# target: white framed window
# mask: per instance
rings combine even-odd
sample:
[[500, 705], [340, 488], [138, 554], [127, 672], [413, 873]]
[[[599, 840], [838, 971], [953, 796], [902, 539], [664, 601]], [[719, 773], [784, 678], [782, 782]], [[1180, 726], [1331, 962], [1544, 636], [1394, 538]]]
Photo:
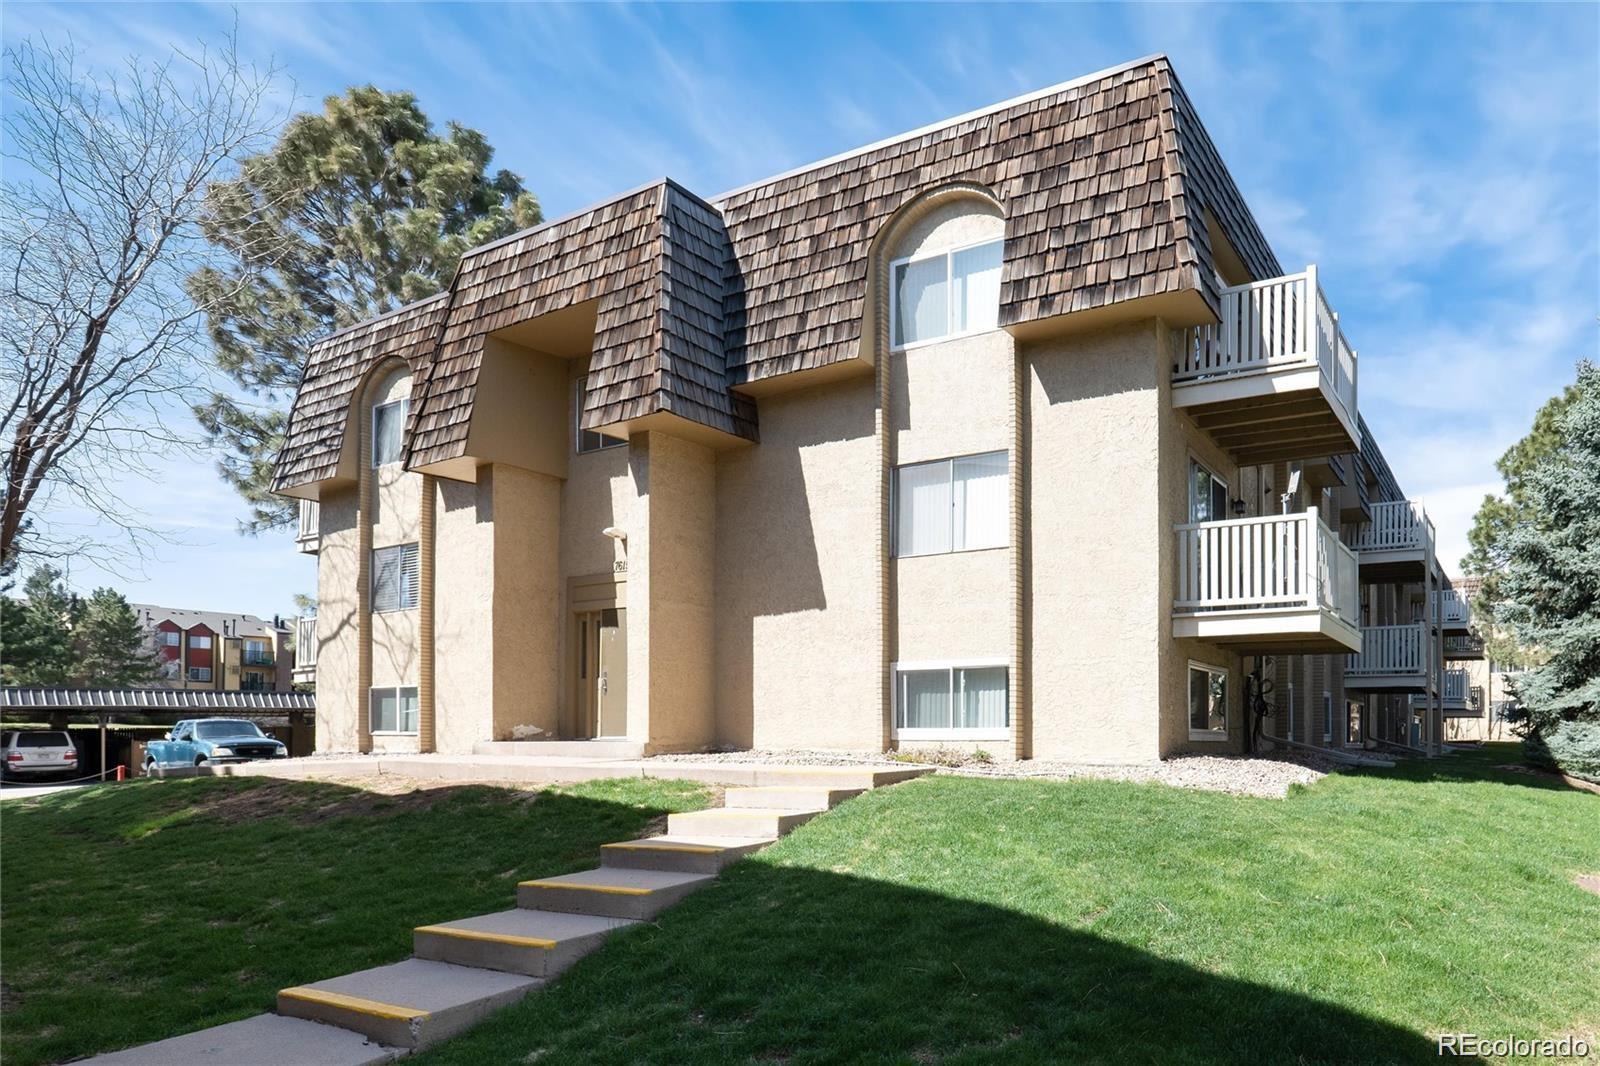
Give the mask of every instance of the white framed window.
[[574, 383], [574, 397], [573, 412], [576, 453], [583, 454], [627, 445], [628, 441], [583, 428], [581, 424], [583, 407], [584, 380], [580, 379]]
[[895, 555], [902, 557], [1007, 547], [1009, 540], [1009, 509], [1008, 454], [1001, 451], [896, 467], [894, 474]]
[[1004, 658], [990, 659], [894, 663], [895, 737], [904, 740], [997, 740], [1009, 737], [1008, 663]]
[[991, 240], [892, 261], [890, 265], [891, 345], [897, 349], [952, 337], [990, 331], [998, 328], [998, 310], [1003, 253], [1003, 240]]
[[180, 633], [176, 631], [161, 631], [160, 636], [161, 642], [164, 646], [171, 647], [177, 647], [180, 645], [181, 637]]
[[1221, 521], [1228, 519], [1229, 487], [1227, 482], [1197, 460], [1190, 458], [1189, 522]]
[[408, 397], [375, 406], [372, 415], [372, 466], [376, 468], [401, 461], [404, 429], [408, 407]]
[[1189, 736], [1192, 741], [1225, 741], [1228, 734], [1228, 670], [1224, 668], [1190, 660], [1189, 665]]
[[393, 687], [373, 687], [369, 694], [369, 731], [374, 734], [416, 734], [419, 727], [419, 710], [418, 689], [414, 686], [397, 686]]
[[212, 636], [205, 634], [190, 635], [188, 643], [191, 650], [208, 650], [212, 648]]
[[417, 607], [419, 582], [418, 544], [411, 543], [372, 550], [371, 610], [376, 613], [411, 609]]
[[1334, 719], [1334, 701], [1331, 693], [1323, 691], [1323, 742], [1331, 742], [1333, 737]]
[[208, 667], [189, 667], [187, 674], [189, 680], [199, 682], [208, 682], [212, 680], [212, 668]]

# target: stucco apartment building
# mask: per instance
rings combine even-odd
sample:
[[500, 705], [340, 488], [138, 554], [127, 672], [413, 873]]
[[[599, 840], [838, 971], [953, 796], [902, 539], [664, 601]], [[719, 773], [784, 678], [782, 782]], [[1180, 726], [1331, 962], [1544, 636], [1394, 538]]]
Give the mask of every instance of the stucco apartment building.
[[[1424, 514], [1401, 494], [1357, 410], [1357, 359], [1314, 267], [1291, 272], [1277, 260], [1164, 56], [1113, 68], [706, 199], [667, 178], [469, 252], [446, 292], [322, 339], [311, 354], [276, 471], [276, 491], [302, 500], [301, 549], [319, 553], [319, 614], [304, 625], [298, 676], [317, 678], [317, 744], [324, 750], [490, 752], [519, 739], [611, 740], [588, 751], [971, 746], [1002, 756], [1120, 762], [1245, 748], [1255, 728], [1252, 696], [1297, 700], [1264, 723], [1260, 742], [1436, 748], [1441, 738], [1444, 586]], [[1394, 624], [1417, 634], [1415, 647], [1378, 632]], [[1350, 674], [1357, 661], [1413, 672]]]
[[252, 615], [163, 607], [156, 604], [130, 604], [144, 629], [160, 668], [160, 683], [166, 687], [185, 690], [286, 692], [292, 690], [292, 628], [283, 618], [264, 620]]

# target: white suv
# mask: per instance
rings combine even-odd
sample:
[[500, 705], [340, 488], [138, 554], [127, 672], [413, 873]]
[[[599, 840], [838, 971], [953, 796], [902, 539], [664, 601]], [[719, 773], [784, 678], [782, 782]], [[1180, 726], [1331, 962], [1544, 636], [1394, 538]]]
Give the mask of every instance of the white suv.
[[79, 765], [76, 747], [66, 732], [36, 730], [7, 732], [0, 736], [0, 767], [6, 777], [23, 776], [37, 776], [75, 772]]

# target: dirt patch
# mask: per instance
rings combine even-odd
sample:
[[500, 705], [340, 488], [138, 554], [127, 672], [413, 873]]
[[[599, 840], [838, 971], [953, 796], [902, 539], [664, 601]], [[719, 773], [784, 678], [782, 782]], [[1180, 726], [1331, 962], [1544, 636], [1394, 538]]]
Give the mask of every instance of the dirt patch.
[[1600, 784], [1588, 781], [1559, 772], [1521, 764], [1501, 764], [1493, 768], [1497, 770], [1560, 781], [1573, 788], [1600, 795]]
[[1600, 896], [1600, 874], [1580, 874], [1575, 878], [1575, 882], [1579, 887]]

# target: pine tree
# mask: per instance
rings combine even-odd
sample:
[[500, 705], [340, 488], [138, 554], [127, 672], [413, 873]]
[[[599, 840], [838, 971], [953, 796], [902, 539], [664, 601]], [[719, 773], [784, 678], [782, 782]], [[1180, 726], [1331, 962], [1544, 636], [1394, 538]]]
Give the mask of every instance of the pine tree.
[[287, 404], [300, 380], [310, 343], [318, 336], [436, 293], [448, 284], [466, 250], [542, 220], [539, 204], [511, 171], [487, 172], [493, 150], [480, 132], [450, 123], [441, 137], [411, 95], [364, 86], [325, 99], [322, 112], [301, 114], [291, 121], [272, 150], [246, 159], [236, 179], [211, 185], [205, 235], [231, 260], [227, 270], [203, 268], [189, 278], [190, 294], [209, 309], [208, 328], [216, 362], [243, 391], [217, 392], [195, 414], [221, 451], [220, 474], [253, 506], [249, 532], [288, 524], [295, 509], [269, 492], [273, 464], [287, 423]]
[[19, 602], [5, 597], [0, 618], [0, 675], [8, 685], [56, 686], [70, 683], [74, 672], [73, 627], [82, 607], [61, 582], [61, 571], [42, 565], [30, 574], [24, 585], [24, 599]]
[[1507, 485], [1504, 495], [1487, 495], [1476, 514], [1468, 536], [1470, 551], [1461, 562], [1466, 573], [1482, 577], [1481, 586], [1472, 606], [1484, 637], [1487, 656], [1499, 663], [1512, 668], [1532, 666], [1538, 658], [1535, 652], [1516, 643], [1499, 616], [1503, 597], [1502, 584], [1512, 532], [1533, 518], [1533, 506], [1528, 496], [1527, 477], [1532, 469], [1561, 446], [1560, 419], [1578, 392], [1575, 384], [1546, 402], [1536, 414], [1531, 431], [1502, 455], [1495, 465]]
[[1553, 421], [1559, 441], [1529, 465], [1521, 479], [1520, 497], [1527, 509], [1526, 517], [1502, 538], [1505, 562], [1501, 577], [1499, 615], [1520, 645], [1537, 650], [1543, 662], [1516, 683], [1517, 695], [1529, 715], [1530, 752], [1572, 773], [1600, 780], [1600, 368], [1587, 361], [1579, 367], [1577, 384], [1567, 392], [1565, 408]]
[[151, 683], [158, 669], [155, 656], [136, 614], [121, 594], [109, 588], [95, 589], [85, 604], [74, 629], [73, 641], [77, 655], [76, 673], [79, 681], [87, 687], [117, 687]]

